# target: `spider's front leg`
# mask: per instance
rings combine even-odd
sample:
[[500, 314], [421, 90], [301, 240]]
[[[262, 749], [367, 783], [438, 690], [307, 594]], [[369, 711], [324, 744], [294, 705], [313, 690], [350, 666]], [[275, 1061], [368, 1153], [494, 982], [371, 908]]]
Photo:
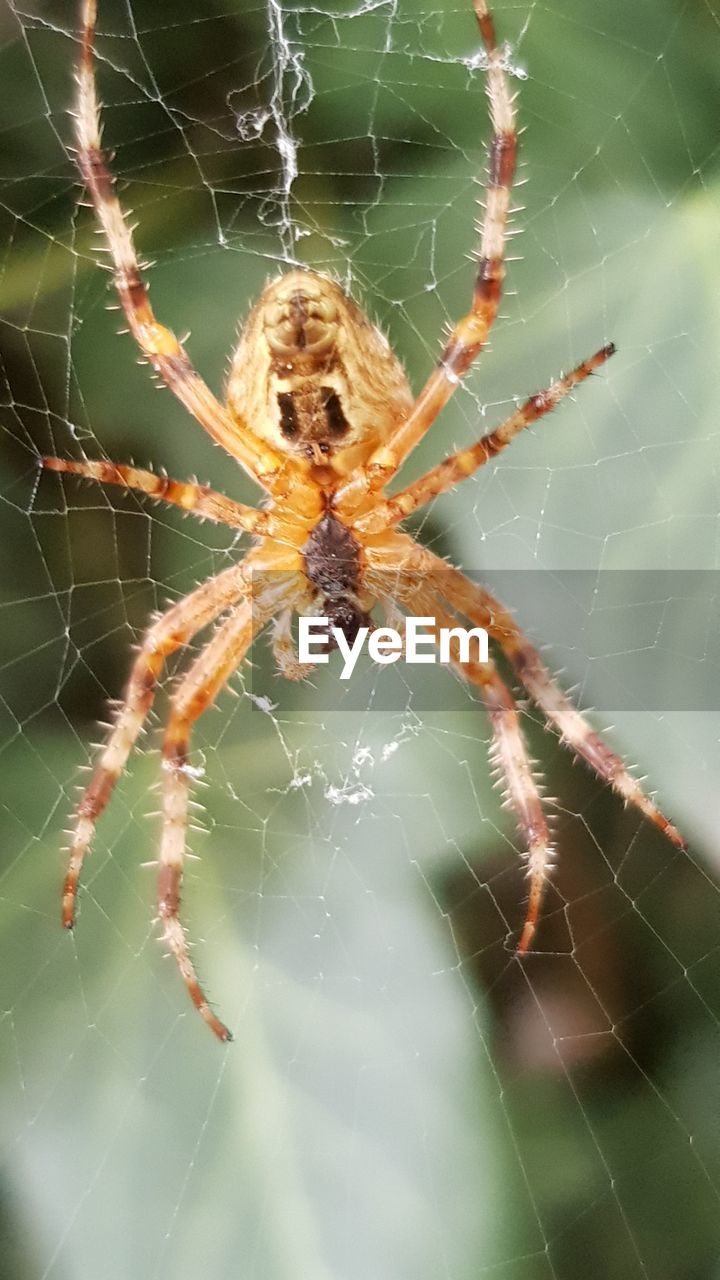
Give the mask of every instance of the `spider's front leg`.
[[[456, 641], [451, 647], [451, 663], [457, 672], [480, 691], [493, 731], [493, 761], [506, 788], [505, 799], [515, 813], [525, 843], [529, 889], [526, 917], [517, 947], [517, 954], [525, 954], [531, 946], [537, 927], [544, 893], [554, 856], [554, 852], [538, 786], [522, 732], [518, 710], [514, 700], [492, 662], [480, 663], [460, 659]], [[440, 627], [450, 629], [458, 626], [458, 618], [449, 614], [433, 589], [432, 580], [410, 572], [405, 586], [398, 580], [396, 598], [408, 609], [419, 615], [433, 618], [435, 633]]]
[[531, 946], [536, 931], [546, 884], [555, 857], [539, 791], [521, 728], [518, 710], [514, 700], [492, 663], [455, 662], [454, 665], [461, 675], [480, 690], [493, 729], [494, 741], [493, 759], [506, 783], [506, 799], [513, 810], [527, 845], [526, 855], [529, 881], [528, 903], [525, 921], [517, 947], [517, 954], [525, 954]]
[[[620, 758], [593, 729], [558, 686], [533, 646], [501, 603], [484, 588], [472, 583], [460, 572], [404, 534], [389, 532], [377, 536], [367, 548], [369, 575], [378, 595], [395, 593], [403, 604], [435, 618], [438, 625], [456, 626], [458, 616], [486, 629], [511, 662], [525, 688], [567, 745], [571, 746], [599, 777], [652, 822], [681, 851], [688, 847], [683, 835], [648, 796]], [[528, 914], [519, 949], [527, 951], [532, 941], [552, 854], [549, 843], [544, 843], [538, 817], [540, 801], [522, 740], [516, 708], [506, 689], [485, 673], [485, 665], [454, 663], [463, 675], [479, 686], [495, 729], [496, 751], [508, 778], [510, 800], [529, 842], [535, 837], [535, 853], [530, 853], [531, 888]]]
[[162, 924], [164, 939], [178, 966], [193, 1003], [214, 1034], [223, 1042], [232, 1038], [230, 1031], [213, 1012], [203, 991], [190, 956], [189, 944], [179, 917], [188, 820], [189, 789], [192, 772], [188, 763], [192, 728], [197, 719], [209, 708], [224, 685], [243, 660], [255, 634], [298, 592], [299, 579], [294, 575], [286, 582], [270, 583], [265, 591], [260, 587], [252, 601], [243, 601], [222, 625], [183, 678], [174, 694], [163, 745], [163, 821], [158, 879], [158, 914]]
[[393, 557], [401, 558], [404, 574], [428, 578], [440, 598], [475, 625], [485, 628], [502, 649], [532, 699], [543, 712], [564, 743], [570, 746], [604, 782], [608, 783], [628, 803], [633, 805], [679, 849], [685, 852], [688, 843], [677, 828], [648, 796], [622, 760], [593, 729], [560, 688], [535, 649], [507, 609], [485, 588], [472, 582], [462, 573], [406, 535], [385, 535], [371, 553], [378, 569]]
[[83, 861], [90, 848], [96, 825], [110, 798], [153, 703], [158, 677], [167, 658], [247, 591], [243, 566], [235, 565], [202, 585], [174, 606], [149, 629], [133, 666], [125, 699], [89, 784], [78, 803], [63, 890], [62, 920], [65, 928], [72, 928], [74, 923], [78, 883]]
[[298, 682], [306, 679], [315, 669], [315, 664], [300, 662], [292, 634], [292, 622], [293, 612], [288, 608], [278, 615], [273, 627], [272, 640], [272, 650], [278, 669], [279, 674], [289, 681]]
[[163, 745], [163, 821], [158, 880], [158, 914], [162, 924], [164, 939], [176, 961], [193, 1003], [216, 1036], [222, 1040], [232, 1039], [231, 1033], [212, 1011], [201, 987], [189, 951], [189, 945], [179, 917], [186, 837], [190, 771], [188, 764], [189, 744], [192, 724], [212, 702], [224, 683], [242, 661], [252, 640], [253, 626], [251, 605], [244, 601], [221, 628], [187, 673], [172, 699], [172, 708]]
[[432, 561], [442, 581], [442, 594], [457, 609], [477, 625], [484, 626], [501, 647], [533, 700], [541, 709], [564, 743], [572, 747], [599, 777], [642, 813], [680, 850], [687, 850], [687, 842], [677, 828], [643, 790], [623, 761], [604, 741], [562, 691], [542, 661], [537, 651], [509, 613], [487, 589], [472, 583], [461, 573], [430, 553], [425, 553], [427, 569]]

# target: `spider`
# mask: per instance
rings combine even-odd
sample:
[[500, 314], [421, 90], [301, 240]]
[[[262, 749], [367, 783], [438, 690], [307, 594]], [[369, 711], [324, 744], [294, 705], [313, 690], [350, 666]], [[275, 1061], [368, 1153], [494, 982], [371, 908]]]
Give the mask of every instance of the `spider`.
[[[403, 520], [503, 451], [519, 433], [546, 414], [615, 352], [611, 343], [528, 399], [494, 431], [447, 458], [391, 497], [385, 489], [437, 417], [485, 344], [498, 311], [505, 271], [504, 252], [517, 151], [514, 103], [487, 0], [471, 0], [485, 51], [492, 135], [471, 309], [457, 323], [417, 398], [387, 341], [336, 281], [308, 269], [293, 269], [268, 283], [250, 314], [231, 362], [225, 406], [219, 402], [194, 368], [182, 344], [154, 315], [133, 240], [103, 151], [94, 66], [96, 0], [83, 0], [76, 115], [77, 162], [112, 256], [114, 283], [131, 333], [148, 363], [205, 430], [266, 491], [262, 509], [243, 505], [210, 489], [108, 461], [42, 459], [44, 468], [132, 489], [254, 536], [254, 544], [240, 561], [204, 582], [150, 625], [134, 662], [126, 692], [89, 784], [77, 806], [63, 891], [62, 922], [68, 930], [74, 926], [79, 875], [95, 829], [148, 715], [166, 658], [215, 622], [213, 636], [174, 689], [162, 750], [162, 820], [156, 905], [163, 936], [200, 1015], [221, 1041], [231, 1034], [212, 1010], [197, 977], [179, 914], [191, 776], [188, 760], [192, 727], [244, 659], [256, 636], [268, 626], [279, 673], [300, 680], [311, 669], [297, 660], [291, 622], [295, 614], [320, 614], [352, 642], [377, 606], [394, 618], [398, 610], [433, 617], [436, 630], [466, 620], [489, 631], [529, 695], [564, 742], [606, 782], [684, 850], [685, 840], [562, 692], [511, 615], [496, 598], [397, 528]], [[502, 773], [526, 849], [529, 901], [516, 953], [524, 955], [533, 943], [554, 852], [514, 699], [493, 664], [463, 661], [453, 652], [451, 665], [480, 692], [490, 720], [494, 760]]]

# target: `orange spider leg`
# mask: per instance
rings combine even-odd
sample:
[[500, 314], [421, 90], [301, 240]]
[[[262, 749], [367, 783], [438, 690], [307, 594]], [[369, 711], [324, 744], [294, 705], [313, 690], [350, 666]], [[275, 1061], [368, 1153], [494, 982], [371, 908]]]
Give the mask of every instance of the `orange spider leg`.
[[455, 667], [466, 679], [478, 687], [483, 698], [494, 732], [494, 748], [492, 758], [507, 786], [506, 798], [514, 811], [527, 846], [526, 854], [529, 883], [528, 905], [524, 925], [517, 947], [517, 954], [525, 954], [530, 948], [536, 931], [545, 888], [554, 858], [554, 851], [543, 810], [541, 798], [523, 736], [517, 707], [511, 694], [491, 663], [456, 663]]
[[[158, 877], [158, 913], [163, 925], [163, 937], [175, 959], [194, 1005], [215, 1035], [222, 1041], [232, 1039], [231, 1033], [212, 1011], [198, 980], [189, 952], [189, 944], [179, 917], [188, 817], [189, 788], [192, 771], [187, 765], [193, 724], [213, 703], [218, 693], [241, 663], [254, 637], [278, 609], [277, 590], [270, 588], [275, 598], [269, 603], [270, 591], [263, 591], [261, 586], [257, 599], [240, 604], [218, 630], [184, 676], [174, 694], [163, 745], [163, 824]], [[288, 583], [277, 584], [285, 605], [288, 591], [295, 595], [301, 583], [293, 574]]]
[[619, 756], [611, 750], [556, 684], [537, 652], [509, 613], [488, 590], [472, 583], [461, 573], [430, 553], [423, 553], [426, 570], [435, 569], [440, 576], [442, 596], [475, 624], [486, 628], [505, 653], [531, 697], [558, 732], [562, 741], [570, 745], [601, 779], [606, 782], [664, 833], [678, 849], [685, 851], [688, 843], [678, 830], [647, 795]]
[[162, 923], [163, 937], [177, 964], [194, 1005], [215, 1035], [224, 1041], [232, 1039], [231, 1033], [212, 1011], [201, 987], [190, 954], [188, 941], [179, 917], [186, 837], [190, 771], [188, 767], [189, 742], [192, 723], [209, 706], [224, 683], [241, 662], [252, 640], [253, 626], [251, 606], [245, 601], [220, 628], [184, 677], [172, 699], [172, 708], [163, 745], [163, 824], [158, 877], [158, 914]]
[[504, 255], [511, 195], [517, 156], [517, 132], [513, 96], [509, 89], [503, 63], [503, 51], [498, 48], [492, 17], [484, 0], [474, 0], [474, 9], [488, 57], [487, 86], [493, 134], [489, 152], [489, 168], [475, 286], [470, 311], [457, 322], [433, 371], [408, 414], [370, 458], [366, 468], [337, 491], [338, 509], [351, 510], [385, 485], [433, 423], [484, 345], [497, 314], [505, 274]]
[[550, 411], [580, 383], [608, 360], [615, 351], [614, 344], [608, 344], [569, 373], [556, 380], [546, 389], [532, 396], [496, 429], [473, 445], [448, 457], [407, 487], [353, 522], [354, 528], [360, 532], [375, 532], [401, 521], [432, 499], [461, 481], [509, 446], [518, 434]]
[[[493, 734], [492, 761], [506, 786], [505, 800], [514, 811], [527, 848], [526, 855], [529, 883], [529, 894], [525, 921], [516, 950], [521, 956], [529, 950], [536, 931], [545, 888], [554, 858], [554, 852], [538, 786], [533, 771], [533, 764], [528, 754], [515, 701], [491, 661], [484, 663], [460, 660], [456, 642], [451, 645], [451, 663], [460, 675], [479, 689], [489, 717]], [[405, 607], [410, 607], [420, 615], [435, 617], [435, 628], [452, 628], [458, 625], [458, 617], [449, 615], [433, 591], [417, 587], [405, 589], [401, 586], [396, 594]]]
[[114, 282], [132, 334], [144, 354], [165, 383], [214, 440], [226, 449], [259, 484], [268, 489], [283, 465], [283, 459], [266, 444], [254, 437], [245, 423], [235, 420], [220, 403], [194, 368], [182, 346], [172, 332], [157, 321], [151, 306], [130, 229], [122, 211], [102, 150], [100, 116], [94, 73], [94, 43], [96, 20], [96, 0], [84, 0], [82, 53], [77, 72], [78, 90], [76, 124], [78, 164], [106, 238], [114, 264]]
[[[273, 627], [272, 638], [272, 651], [280, 674], [286, 679], [293, 681], [301, 681], [308, 677], [315, 669], [315, 664], [300, 662], [295, 645], [292, 633], [292, 610], [287, 609], [278, 615]], [[312, 601], [308, 600], [306, 607], [310, 606]], [[304, 606], [299, 605], [299, 612]]]
[[167, 657], [187, 641], [248, 590], [243, 566], [233, 566], [203, 584], [163, 615], [147, 632], [132, 670], [125, 699], [92, 777], [77, 806], [69, 859], [63, 888], [62, 921], [65, 928], [72, 928], [74, 923], [78, 882], [83, 861], [89, 850], [98, 818], [105, 808], [152, 705], [158, 678]]
[[231, 527], [258, 534], [268, 533], [269, 514], [237, 502], [209, 488], [196, 483], [176, 481], [149, 471], [107, 461], [86, 460], [78, 461], [45, 456], [40, 461], [43, 468], [52, 472], [73, 474], [104, 484], [111, 484], [142, 492], [153, 498], [178, 506], [187, 512]]

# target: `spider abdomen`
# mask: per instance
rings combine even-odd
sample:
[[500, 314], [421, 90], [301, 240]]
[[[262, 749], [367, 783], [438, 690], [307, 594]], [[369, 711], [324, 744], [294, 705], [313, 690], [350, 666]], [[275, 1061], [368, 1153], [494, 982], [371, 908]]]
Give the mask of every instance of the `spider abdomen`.
[[249, 315], [231, 364], [226, 398], [231, 416], [284, 455], [327, 468], [329, 476], [345, 477], [365, 461], [410, 410], [414, 400], [402, 366], [386, 339], [336, 281], [314, 271], [297, 268], [268, 283]]

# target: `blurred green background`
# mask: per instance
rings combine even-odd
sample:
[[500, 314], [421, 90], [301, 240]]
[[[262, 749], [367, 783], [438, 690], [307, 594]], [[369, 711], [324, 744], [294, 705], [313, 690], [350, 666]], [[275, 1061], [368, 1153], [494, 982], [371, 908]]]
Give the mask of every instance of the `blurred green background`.
[[[262, 642], [254, 650], [253, 689], [278, 705], [274, 714], [225, 695], [197, 732], [194, 762], [205, 771], [202, 818], [186, 880], [185, 911], [201, 975], [237, 1041], [221, 1049], [202, 1026], [154, 935], [152, 862], [157, 840], [157, 717], [99, 829], [74, 938], [58, 926], [63, 830], [109, 698], [118, 697], [148, 614], [239, 554], [234, 539], [137, 499], [37, 472], [38, 453], [105, 456], [199, 477], [248, 502], [254, 488], [151, 379], [107, 306], [108, 279], [67, 148], [78, 27], [68, 0], [0, 7], [3, 432], [2, 765], [0, 1277], [242, 1276], [244, 1280], [420, 1280], [720, 1277], [720, 980], [717, 810], [718, 712], [622, 712], [611, 735], [692, 840], [682, 858], [588, 777], [528, 714], [528, 736], [556, 803], [559, 862], [535, 953], [520, 967], [511, 954], [525, 895], [514, 827], [488, 777], [486, 725], [461, 688], [447, 676], [441, 711], [317, 711], [278, 684]], [[600, 379], [416, 523], [419, 538], [469, 569], [718, 569], [717, 353], [720, 282], [717, 102], [720, 12], [709, 0], [522, 3], [495, 6], [517, 75], [523, 163], [507, 296], [490, 348], [408, 467], [408, 476], [497, 423], [515, 402], [613, 337], [620, 351]], [[176, 328], [211, 385], [220, 388], [237, 327], [265, 281], [293, 259], [337, 273], [386, 330], [418, 387], [450, 322], [467, 306], [487, 117], [476, 30], [468, 5], [100, 1], [99, 74], [108, 145], [150, 274], [158, 316]], [[666, 678], [673, 689], [672, 648], [716, 669], [714, 642], [674, 609]], [[581, 652], [548, 654], [586, 705], [603, 701]]]

